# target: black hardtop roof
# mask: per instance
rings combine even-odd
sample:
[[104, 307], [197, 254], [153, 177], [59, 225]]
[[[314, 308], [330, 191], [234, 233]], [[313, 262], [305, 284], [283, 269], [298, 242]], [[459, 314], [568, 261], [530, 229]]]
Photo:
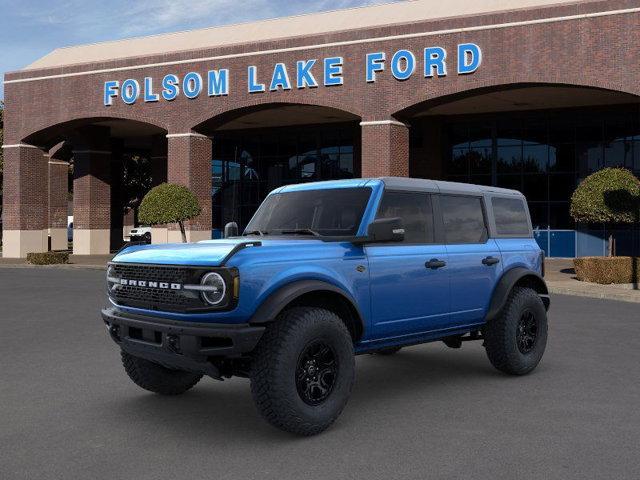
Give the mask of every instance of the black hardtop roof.
[[487, 186], [464, 183], [425, 179], [398, 177], [379, 177], [378, 179], [384, 183], [387, 188], [394, 189], [420, 191], [425, 191], [437, 193], [458, 194], [473, 194], [477, 195], [492, 194], [523, 197], [522, 193], [516, 190]]

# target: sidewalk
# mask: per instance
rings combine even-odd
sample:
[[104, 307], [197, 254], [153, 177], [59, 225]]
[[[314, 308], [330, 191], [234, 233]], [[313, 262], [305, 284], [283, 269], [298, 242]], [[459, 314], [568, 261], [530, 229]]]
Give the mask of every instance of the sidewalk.
[[634, 290], [633, 284], [607, 285], [578, 281], [575, 277], [575, 274], [572, 259], [547, 259], [545, 264], [546, 270], [545, 277], [550, 293], [563, 294], [587, 297], [640, 303], [640, 290]]
[[70, 255], [68, 264], [46, 265], [41, 266], [28, 264], [25, 259], [4, 258], [0, 258], [0, 268], [4, 267], [15, 268], [65, 268], [74, 269], [78, 268], [85, 269], [97, 269], [102, 270], [106, 269], [106, 265], [113, 257], [113, 255], [74, 255]]

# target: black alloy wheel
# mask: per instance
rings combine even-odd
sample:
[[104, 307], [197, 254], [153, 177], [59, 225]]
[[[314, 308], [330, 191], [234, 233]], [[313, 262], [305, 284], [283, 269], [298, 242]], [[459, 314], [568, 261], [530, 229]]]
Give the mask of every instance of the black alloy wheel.
[[535, 347], [538, 335], [538, 323], [534, 314], [532, 311], [527, 309], [522, 314], [519, 320], [517, 328], [516, 339], [519, 351], [523, 354], [529, 354]]
[[296, 387], [301, 399], [308, 405], [315, 406], [324, 402], [332, 392], [338, 373], [339, 366], [337, 358], [333, 348], [322, 341], [314, 341], [305, 347], [299, 358], [296, 371]]

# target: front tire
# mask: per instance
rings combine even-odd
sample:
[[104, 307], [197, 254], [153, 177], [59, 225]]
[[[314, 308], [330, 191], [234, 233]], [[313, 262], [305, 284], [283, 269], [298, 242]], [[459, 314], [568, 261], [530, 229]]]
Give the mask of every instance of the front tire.
[[485, 345], [487, 356], [494, 367], [503, 372], [514, 375], [522, 375], [531, 372], [538, 364], [542, 357], [546, 347], [548, 329], [546, 311], [543, 303], [539, 296], [533, 289], [527, 288], [515, 287], [510, 294], [506, 304], [498, 317], [488, 322], [484, 329]]
[[144, 389], [162, 395], [176, 395], [181, 394], [187, 391], [197, 384], [203, 375], [194, 373], [177, 370], [172, 370], [150, 361], [129, 354], [121, 350], [122, 362], [125, 370], [129, 377], [135, 384]]
[[296, 307], [281, 313], [273, 324], [268, 326], [255, 351], [251, 371], [251, 391], [258, 410], [267, 421], [276, 427], [285, 431], [306, 436], [318, 434], [330, 426], [338, 417], [347, 403], [354, 382], [355, 363], [352, 339], [345, 325], [336, 314], [322, 308]]

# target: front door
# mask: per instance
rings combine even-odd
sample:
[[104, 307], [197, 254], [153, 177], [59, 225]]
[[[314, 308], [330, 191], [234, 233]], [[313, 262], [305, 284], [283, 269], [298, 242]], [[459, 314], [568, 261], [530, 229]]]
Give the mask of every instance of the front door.
[[446, 327], [449, 320], [449, 285], [446, 248], [442, 245], [435, 245], [432, 199], [429, 193], [385, 191], [378, 213], [376, 218], [402, 218], [406, 236], [402, 243], [384, 244], [372, 244], [365, 247], [369, 262], [373, 334], [379, 338], [387, 338], [424, 332]]

